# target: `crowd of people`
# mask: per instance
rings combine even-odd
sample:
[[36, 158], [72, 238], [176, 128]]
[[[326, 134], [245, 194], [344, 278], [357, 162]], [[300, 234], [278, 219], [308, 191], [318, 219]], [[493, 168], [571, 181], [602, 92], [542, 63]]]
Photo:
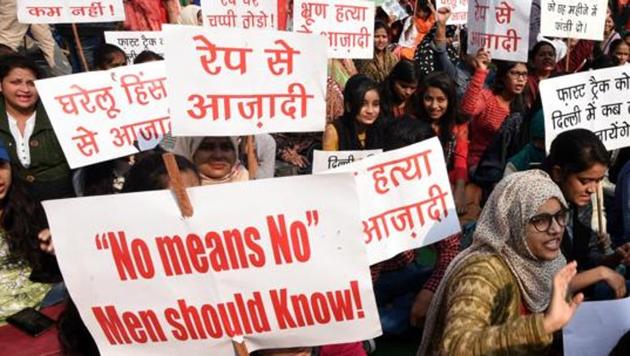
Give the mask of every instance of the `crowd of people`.
[[[332, 59], [328, 66], [326, 127], [324, 132], [263, 134], [253, 137], [165, 137], [158, 148], [71, 171], [33, 82], [39, 79], [91, 70], [105, 70], [129, 64], [124, 50], [104, 42], [103, 30], [158, 30], [163, 22], [201, 26], [201, 7], [184, 1], [125, 1], [126, 23], [80, 24], [80, 36], [74, 40], [67, 26], [27, 25], [17, 22], [15, 0], [0, 0], [0, 323], [24, 307], [43, 307], [62, 302], [69, 303], [59, 324], [61, 341], [68, 353], [92, 355], [98, 352], [68, 295], [55, 259], [54, 244], [40, 203], [44, 200], [165, 189], [171, 184], [161, 154], [173, 151], [186, 187], [311, 173], [314, 150], [395, 150], [436, 136], [441, 143], [462, 231], [428, 247], [428, 254], [410, 250], [370, 267], [383, 334], [416, 340], [419, 345], [418, 355], [562, 354], [561, 332], [583, 300], [608, 300], [626, 297], [629, 286], [626, 266], [630, 264], [630, 147], [609, 152], [593, 131], [577, 129], [560, 133], [546, 153], [543, 106], [538, 84], [546, 79], [589, 70], [628, 65], [630, 53], [630, 2], [610, 0], [602, 41], [554, 39], [537, 35], [538, 24], [533, 21], [528, 62], [499, 61], [484, 49], [468, 55], [466, 27], [446, 25], [451, 13], [447, 8], [435, 8], [431, 1], [398, 1], [412, 16], [395, 22], [379, 7], [374, 22], [374, 55], [372, 59]], [[265, 355], [363, 355], [371, 350], [369, 341], [285, 350], [258, 351]], [[134, 64], [163, 59], [160, 55], [146, 50], [134, 59]], [[627, 354], [630, 342], [625, 336], [610, 355]], [[408, 20], [415, 29], [411, 35], [403, 30]], [[600, 188], [603, 193], [599, 204], [596, 195]]]

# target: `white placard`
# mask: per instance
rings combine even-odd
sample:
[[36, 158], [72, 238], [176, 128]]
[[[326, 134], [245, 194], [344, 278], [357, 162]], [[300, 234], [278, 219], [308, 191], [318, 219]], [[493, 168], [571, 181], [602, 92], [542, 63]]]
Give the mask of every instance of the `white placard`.
[[604, 301], [589, 302], [585, 302], [580, 305], [575, 314], [567, 326], [563, 327], [563, 335], [564, 355], [569, 356], [608, 356], [622, 336], [630, 330], [630, 297], [625, 299]]
[[314, 150], [313, 155], [313, 164], [312, 173], [315, 174], [347, 165], [352, 163], [383, 152], [380, 148], [376, 150], [343, 151], [328, 151]]
[[596, 133], [608, 150], [612, 150], [630, 146], [630, 102], [627, 97], [630, 90], [630, 66], [618, 66], [610, 68], [580, 73], [542, 80], [540, 84], [540, 93], [543, 104], [545, 119], [545, 137], [547, 152], [558, 133], [578, 128], [588, 129]]
[[162, 137], [170, 131], [171, 122], [168, 109], [165, 72], [163, 61], [153, 62], [116, 68], [108, 71], [95, 71], [39, 80], [35, 83], [56, 135], [71, 169], [137, 153], [139, 150], [134, 143], [141, 140], [150, 141]]
[[463, 25], [467, 24], [468, 12], [468, 0], [437, 0], [436, 10], [442, 7], [448, 7], [451, 11], [451, 15], [446, 25]]
[[375, 337], [381, 333], [365, 248], [358, 237], [361, 233], [355, 180], [348, 174], [292, 177], [192, 188], [188, 192], [194, 211], [192, 218], [183, 219], [171, 191], [160, 191], [49, 201], [44, 203], [64, 281], [85, 323], [103, 355], [227, 355], [225, 346], [234, 337], [243, 336], [248, 352], [263, 349], [355, 342]]
[[468, 54], [475, 54], [480, 48], [484, 48], [491, 53], [492, 58], [511, 61], [528, 62], [529, 30], [529, 24], [531, 5], [532, 0], [476, 0], [468, 2]]
[[360, 212], [363, 228], [363, 240], [366, 245], [369, 260], [371, 265], [388, 259], [404, 251], [421, 247], [434, 243], [460, 232], [461, 230], [449, 181], [442, 148], [438, 138], [434, 138], [396, 150], [382, 153], [324, 173], [329, 173], [342, 171], [355, 173], [359, 192]]
[[329, 58], [360, 58], [369, 59], [373, 58], [374, 34], [374, 25], [375, 9], [374, 2], [362, 0], [294, 0], [293, 26], [294, 32], [320, 34], [326, 36], [328, 41], [328, 48], [327, 52]]
[[325, 126], [325, 99], [326, 77], [325, 39], [320, 36], [278, 31], [265, 31], [234, 29], [217, 29], [189, 26], [163, 26], [166, 49], [165, 63], [169, 82], [171, 116], [175, 118], [173, 122], [173, 135], [198, 136], [251, 135], [275, 132], [302, 132], [323, 131]]
[[203, 19], [204, 26], [216, 28], [270, 29], [274, 29], [278, 27], [278, 0], [201, 0]]
[[94, 1], [78, 0], [17, 0], [17, 5], [18, 9], [17, 13], [19, 22], [24, 23], [46, 23], [50, 24], [61, 23], [88, 23], [125, 21], [125, 12], [122, 0], [98, 0]]
[[122, 49], [125, 53], [129, 63], [133, 63], [134, 59], [143, 51], [148, 50], [164, 57], [164, 44], [161, 32], [153, 31], [105, 31], [104, 34], [106, 43], [114, 45]]
[[543, 36], [564, 38], [585, 39], [599, 41], [603, 40], [605, 22], [607, 11], [608, 0], [591, 0], [587, 1], [573, 0], [542, 0], [541, 5], [541, 32]]

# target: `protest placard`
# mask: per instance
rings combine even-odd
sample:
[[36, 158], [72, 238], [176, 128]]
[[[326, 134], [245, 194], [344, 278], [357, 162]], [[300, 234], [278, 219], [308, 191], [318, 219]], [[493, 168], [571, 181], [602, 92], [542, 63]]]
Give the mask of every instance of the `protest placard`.
[[35, 84], [70, 167], [75, 168], [132, 154], [140, 151], [134, 144], [137, 140], [155, 141], [170, 131], [170, 122], [165, 84], [166, 80], [163, 61], [116, 68], [108, 71], [98, 71], [38, 80]]
[[584, 39], [600, 41], [603, 40], [605, 20], [607, 13], [608, 0], [591, 0], [587, 1], [573, 0], [543, 0], [541, 4], [541, 32], [543, 36], [565, 38]]
[[342, 0], [294, 0], [293, 27], [294, 31], [302, 33], [314, 33], [326, 36], [328, 41], [328, 58], [373, 58], [375, 5], [372, 1], [356, 0], [352, 1]]
[[497, 59], [522, 62], [528, 62], [529, 30], [529, 23], [531, 4], [531, 0], [474, 0], [468, 2], [468, 54], [475, 54], [480, 48], [484, 48], [491, 53], [493, 59]]
[[323, 172], [332, 169], [338, 168], [377, 154], [382, 153], [382, 149], [378, 149], [374, 150], [344, 151], [328, 151], [314, 150], [313, 155], [313, 164], [312, 173], [314, 174]]
[[247, 29], [251, 28], [264, 29], [276, 29], [278, 26], [279, 1], [275, 0], [201, 0], [203, 19], [204, 26], [216, 28], [240, 28]]
[[54, 1], [46, 0], [17, 0], [17, 14], [19, 22], [24, 23], [63, 23], [112, 22], [125, 20], [125, 12], [122, 0], [97, 0], [93, 1], [79, 0], [58, 0]]
[[354, 342], [375, 337], [381, 333], [365, 248], [358, 237], [361, 233], [356, 185], [350, 173], [329, 175], [292, 177], [192, 188], [187, 191], [195, 211], [192, 217], [183, 220], [175, 200], [169, 191], [161, 191], [50, 201], [44, 203], [55, 245], [56, 254], [67, 287], [102, 354], [138, 355], [142, 354], [221, 355], [216, 349], [234, 337], [243, 336], [249, 352], [259, 349]]
[[369, 261], [371, 265], [388, 259], [404, 251], [428, 245], [460, 232], [460, 226], [450, 186], [442, 148], [438, 138], [428, 140], [396, 150], [382, 153], [323, 173], [340, 172], [353, 172], [356, 176], [359, 193], [360, 211], [363, 228], [363, 240], [366, 245]]
[[323, 131], [325, 124], [325, 99], [326, 77], [325, 39], [321, 36], [279, 31], [264, 31], [236, 29], [218, 29], [182, 26], [164, 26], [163, 31], [166, 47], [166, 69], [169, 82], [169, 96], [174, 135], [207, 136], [243, 135], [271, 132], [302, 132]]
[[384, 12], [388, 15], [390, 20], [395, 21], [402, 20], [408, 17], [409, 15], [405, 9], [398, 0], [385, 0], [380, 6]]
[[540, 84], [540, 93], [543, 104], [545, 119], [545, 138], [547, 151], [556, 136], [562, 132], [578, 128], [584, 128], [593, 131], [609, 150], [630, 146], [630, 124], [628, 119], [630, 112], [630, 101], [628, 101], [628, 93], [630, 89], [630, 69], [626, 66], [614, 67], [542, 80]]
[[563, 335], [564, 355], [571, 356], [608, 356], [624, 334], [630, 331], [630, 298], [623, 298], [625, 299], [585, 302], [580, 305], [570, 322], [563, 329]]
[[146, 50], [154, 52], [163, 57], [164, 57], [164, 46], [161, 32], [153, 31], [105, 31], [104, 34], [106, 43], [114, 45], [122, 49], [125, 53], [129, 63], [133, 63], [133, 62], [137, 55]]
[[448, 7], [451, 11], [451, 15], [446, 25], [463, 25], [467, 24], [468, 10], [468, 0], [437, 0], [436, 10], [442, 7]]

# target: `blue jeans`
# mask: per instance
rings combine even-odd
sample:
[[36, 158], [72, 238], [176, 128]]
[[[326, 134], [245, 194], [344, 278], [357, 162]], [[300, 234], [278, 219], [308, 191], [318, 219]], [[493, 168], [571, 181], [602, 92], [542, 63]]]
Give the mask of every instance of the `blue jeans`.
[[384, 334], [397, 335], [401, 335], [411, 329], [410, 320], [410, 313], [416, 296], [433, 271], [433, 267], [423, 266], [414, 262], [400, 269], [381, 273], [374, 285], [374, 290], [383, 332]]
[[54, 305], [60, 303], [66, 299], [67, 295], [67, 290], [63, 282], [58, 282], [60, 283], [55, 284], [52, 289], [48, 292], [40, 304], [42, 308]]

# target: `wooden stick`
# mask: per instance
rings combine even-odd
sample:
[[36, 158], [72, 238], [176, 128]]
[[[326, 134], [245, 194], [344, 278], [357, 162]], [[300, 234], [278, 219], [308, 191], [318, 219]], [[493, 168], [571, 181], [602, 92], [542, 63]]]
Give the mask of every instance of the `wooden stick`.
[[568, 73], [570, 69], [570, 60], [571, 48], [570, 43], [571, 39], [569, 37], [567, 40], [567, 50], [565, 68], [565, 72]]
[[597, 205], [597, 209], [598, 231], [603, 234], [607, 234], [605, 223], [604, 225], [603, 208], [603, 186], [602, 182], [599, 182], [596, 194]]
[[256, 154], [255, 137], [251, 135], [247, 137], [246, 145], [247, 163], [250, 180], [254, 180], [255, 179], [258, 167], [257, 155]]
[[75, 23], [71, 24], [75, 42], [76, 50], [79, 57], [86, 72], [90, 70], [85, 57], [81, 42], [79, 37], [77, 28]]
[[249, 352], [247, 350], [246, 346], [244, 342], [236, 342], [234, 339], [232, 342], [235, 350], [236, 356], [249, 356]]
[[193, 208], [182, 181], [181, 174], [177, 165], [175, 157], [173, 153], [165, 153], [162, 155], [170, 180], [171, 188], [175, 195], [181, 212], [183, 217], [193, 217]]

